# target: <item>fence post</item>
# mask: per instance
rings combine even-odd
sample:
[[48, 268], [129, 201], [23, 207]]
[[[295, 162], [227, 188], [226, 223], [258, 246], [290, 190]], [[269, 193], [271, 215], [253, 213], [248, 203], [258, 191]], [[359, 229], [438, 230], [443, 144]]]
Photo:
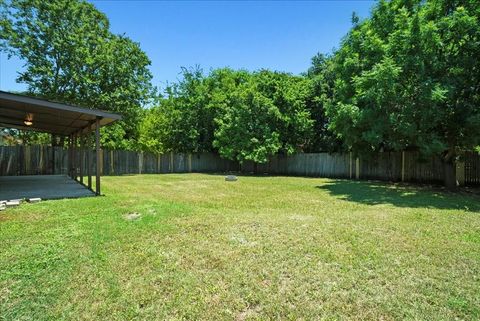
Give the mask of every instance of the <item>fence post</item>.
[[465, 184], [465, 162], [463, 161], [457, 161], [456, 164], [456, 181], [458, 186], [464, 186]]
[[353, 163], [352, 152], [350, 152], [349, 155], [349, 176], [351, 180], [353, 176]]
[[103, 152], [100, 148], [100, 117], [96, 117], [95, 134], [95, 138], [96, 160], [96, 174], [95, 187], [96, 187], [95, 191], [96, 195], [101, 195], [101, 187], [100, 185], [101, 181], [100, 177], [103, 172]]
[[174, 163], [174, 158], [173, 151], [171, 151], [170, 154], [170, 170], [172, 174], [174, 171], [174, 166], [173, 161]]
[[402, 156], [401, 173], [401, 181], [404, 182], [405, 180], [405, 151], [402, 151]]
[[38, 170], [40, 174], [44, 174], [44, 165], [43, 154], [44, 146], [39, 145], [39, 154], [40, 152], [39, 159]]
[[84, 136], [80, 131], [79, 136], [80, 146], [79, 151], [80, 155], [79, 156], [79, 167], [80, 183], [83, 184], [84, 182], [84, 176], [83, 178], [84, 170], [83, 171], [84, 163], [84, 158], [85, 140]]
[[190, 152], [188, 155], [188, 171], [191, 172], [192, 172], [192, 155]]
[[[52, 171], [52, 175], [56, 174], [55, 173], [55, 152], [56, 140], [55, 135], [52, 134], [51, 137], [51, 145], [52, 151], [51, 155], [52, 161], [51, 159]], [[46, 172], [45, 173], [49, 172], [48, 171], [47, 167], [45, 168]], [[45, 150], [48, 151], [48, 148]]]
[[99, 160], [100, 160], [100, 174], [103, 175], [103, 166], [104, 160], [103, 153], [103, 149], [100, 149], [98, 155], [99, 153], [100, 157], [96, 159]]
[[73, 179], [76, 180], [77, 180], [77, 134], [73, 134], [73, 145], [72, 150], [73, 158], [72, 156], [73, 164]]
[[9, 156], [9, 159], [7, 164], [6, 175], [12, 175], [12, 173], [10, 173], [11, 165], [12, 167], [12, 162], [14, 154], [12, 151]]
[[356, 161], [356, 178], [357, 180], [360, 179], [360, 160], [357, 156]]
[[138, 160], [139, 164], [138, 166], [139, 170], [139, 174], [142, 174], [143, 160], [143, 152], [140, 152], [138, 156]]
[[72, 137], [70, 134], [68, 137], [68, 149], [66, 155], [67, 153], [67, 170], [68, 176], [72, 177], [72, 170], [71, 172], [72, 164], [72, 143]]
[[114, 153], [113, 148], [110, 152], [110, 175], [114, 175], [115, 171], [114, 164]]
[[157, 173], [161, 173], [161, 154], [158, 154], [157, 157]]
[[[90, 139], [87, 139], [87, 157], [86, 161], [87, 177], [88, 187], [91, 191], [92, 189], [92, 185], [91, 166], [91, 152]], [[89, 136], [88, 138], [90, 138]]]
[[30, 173], [31, 163], [31, 151], [30, 146], [24, 146], [24, 167], [25, 165], [24, 173], [27, 175], [32, 174]]

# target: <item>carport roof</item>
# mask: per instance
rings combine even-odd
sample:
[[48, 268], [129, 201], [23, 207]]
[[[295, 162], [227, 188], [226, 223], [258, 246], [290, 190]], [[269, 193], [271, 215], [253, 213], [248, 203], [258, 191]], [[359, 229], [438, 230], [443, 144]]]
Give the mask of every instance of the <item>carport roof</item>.
[[[38, 131], [61, 135], [69, 135], [89, 127], [99, 118], [101, 126], [107, 125], [122, 118], [119, 115], [98, 110], [85, 108], [46, 100], [23, 95], [0, 91], [0, 126], [4, 127]], [[32, 121], [32, 125], [28, 126], [24, 123], [27, 118]]]

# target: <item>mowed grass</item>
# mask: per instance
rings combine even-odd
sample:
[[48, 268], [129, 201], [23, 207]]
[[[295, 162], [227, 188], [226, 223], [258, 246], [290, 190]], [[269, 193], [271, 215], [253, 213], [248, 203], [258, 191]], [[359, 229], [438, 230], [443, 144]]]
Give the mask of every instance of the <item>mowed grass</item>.
[[[278, 177], [240, 177], [238, 182], [225, 182], [223, 175], [187, 174], [103, 177], [104, 197], [51, 201], [25, 205], [0, 213], [0, 320], [266, 320], [270, 319], [301, 320], [399, 320], [479, 320], [480, 314], [480, 198], [474, 195], [445, 193], [441, 191], [409, 186], [393, 186], [376, 183], [308, 178]], [[126, 214], [141, 213], [137, 220], [126, 220]]]

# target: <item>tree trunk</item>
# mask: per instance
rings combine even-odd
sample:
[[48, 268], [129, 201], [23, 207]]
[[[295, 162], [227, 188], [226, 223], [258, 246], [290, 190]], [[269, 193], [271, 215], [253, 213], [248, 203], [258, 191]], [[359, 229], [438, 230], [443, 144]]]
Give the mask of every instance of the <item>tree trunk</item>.
[[457, 188], [456, 175], [456, 169], [455, 162], [453, 161], [447, 161], [445, 162], [444, 163], [444, 181], [445, 187], [449, 190], [456, 190]]

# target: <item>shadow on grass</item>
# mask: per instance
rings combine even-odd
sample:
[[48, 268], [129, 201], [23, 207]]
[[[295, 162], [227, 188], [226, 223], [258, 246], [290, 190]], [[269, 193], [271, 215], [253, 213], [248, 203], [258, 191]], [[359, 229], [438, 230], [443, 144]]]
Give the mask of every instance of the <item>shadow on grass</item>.
[[334, 180], [315, 187], [317, 188], [326, 191], [333, 197], [344, 200], [368, 205], [389, 204], [399, 207], [430, 208], [439, 209], [455, 209], [480, 212], [480, 197], [476, 195], [471, 195], [463, 192], [455, 193], [447, 192], [439, 187], [431, 187], [382, 183], [381, 182], [338, 180]]

